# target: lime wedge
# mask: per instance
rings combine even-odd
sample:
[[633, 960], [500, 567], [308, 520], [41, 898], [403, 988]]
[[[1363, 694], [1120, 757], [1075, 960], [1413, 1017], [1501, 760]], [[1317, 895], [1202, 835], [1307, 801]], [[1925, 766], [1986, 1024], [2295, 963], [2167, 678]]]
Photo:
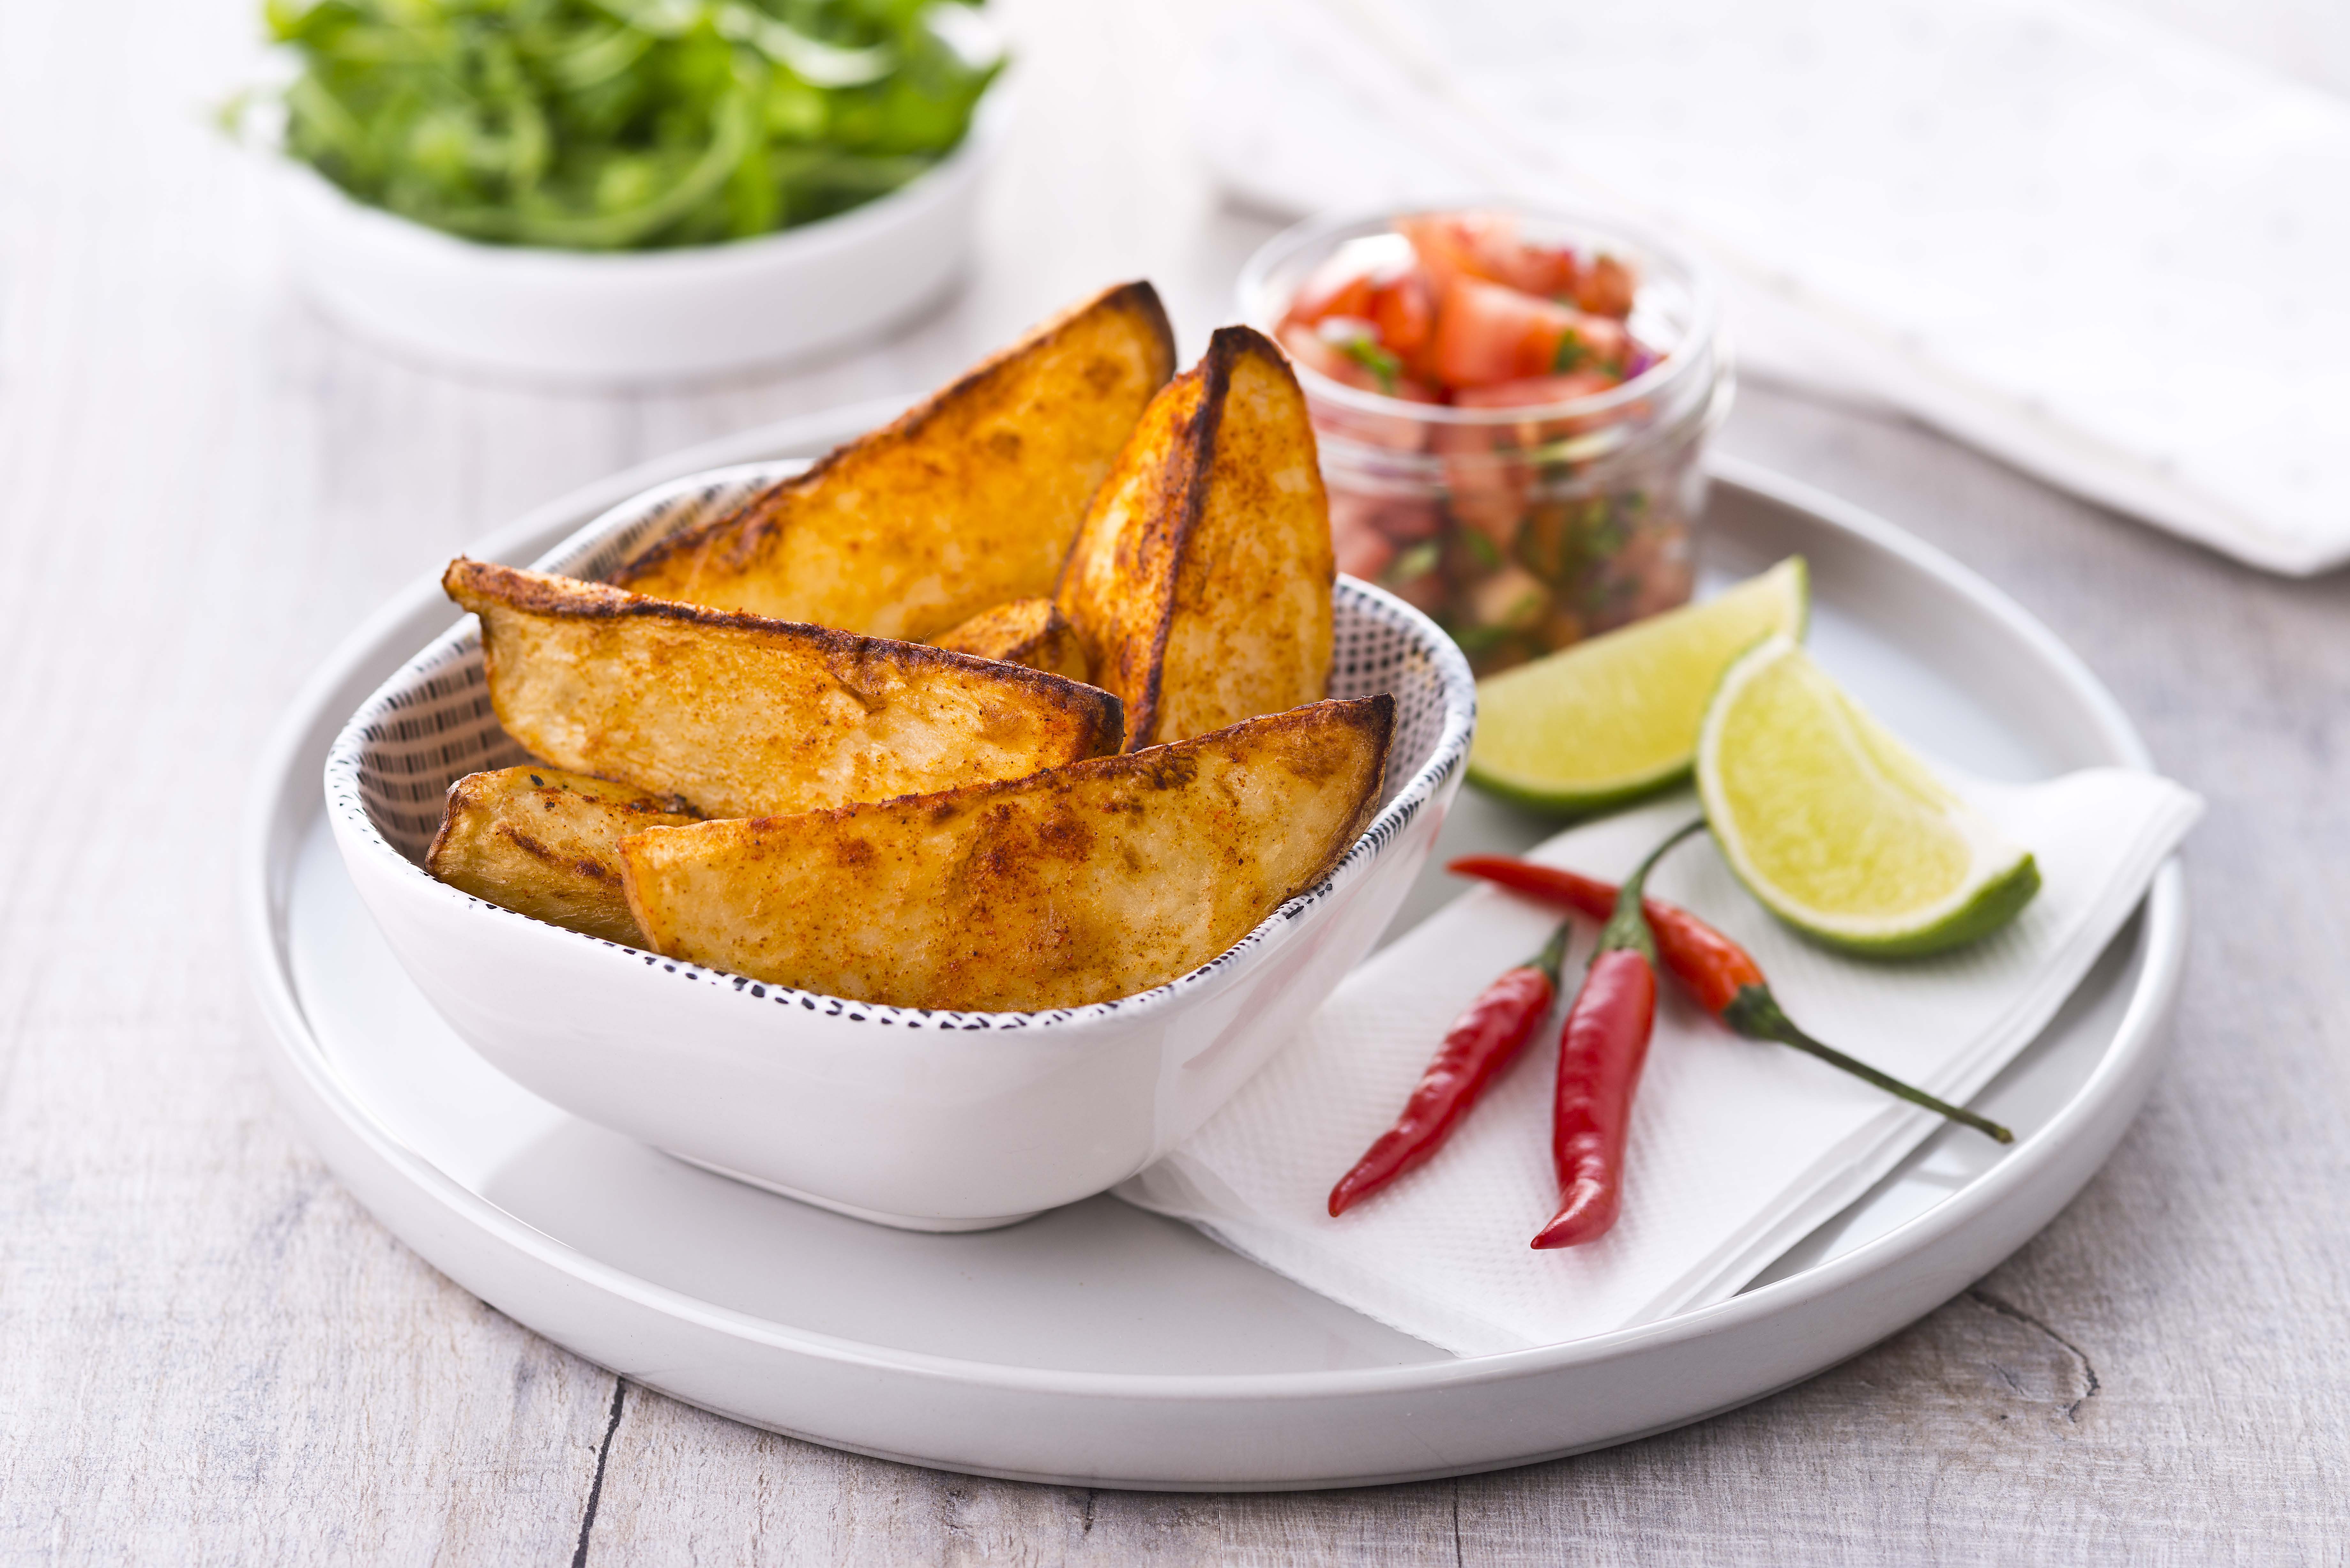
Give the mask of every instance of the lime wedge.
[[1923, 954], [1974, 940], [2007, 922], [2033, 897], [2041, 883], [2033, 857], [1947, 786], [1927, 764], [1859, 706], [1790, 639], [1775, 636], [1740, 659], [1724, 677], [1705, 718], [1695, 766], [1698, 787], [1718, 845], [1737, 877], [1775, 915], [1817, 939], [1846, 949], [1885, 955]]
[[1707, 601], [1661, 614], [1487, 679], [1479, 684], [1480, 724], [1471, 751], [1468, 779], [1491, 793], [1541, 808], [1575, 812], [1596, 811], [1673, 783], [1690, 769], [1706, 707], [1725, 670], [1744, 651], [1774, 632], [1800, 638], [1807, 615], [1807, 576], [1801, 557], [1792, 557]]

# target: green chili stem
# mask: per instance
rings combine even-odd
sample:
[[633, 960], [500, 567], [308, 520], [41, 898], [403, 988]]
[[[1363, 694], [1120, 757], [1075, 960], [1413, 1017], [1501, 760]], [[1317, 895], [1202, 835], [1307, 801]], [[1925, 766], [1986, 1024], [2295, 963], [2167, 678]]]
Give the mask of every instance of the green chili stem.
[[1573, 923], [1571, 919], [1560, 921], [1541, 951], [1523, 966], [1538, 970], [1546, 975], [1556, 988], [1571, 935]]
[[1653, 848], [1619, 887], [1613, 911], [1603, 928], [1594, 959], [1607, 951], [1628, 948], [1639, 951], [1655, 972], [1659, 965], [1654, 938], [1642, 909], [1645, 885], [1650, 871], [1668, 851], [1707, 826], [1702, 817], [1679, 828]]
[[1895, 1078], [1811, 1037], [1784, 1014], [1767, 986], [1749, 985], [1742, 988], [1721, 1017], [1741, 1033], [1773, 1040], [1807, 1053], [1887, 1092], [1981, 1132], [2003, 1145], [2014, 1142], [2014, 1134], [2005, 1127], [1966, 1109], [1950, 1104]]

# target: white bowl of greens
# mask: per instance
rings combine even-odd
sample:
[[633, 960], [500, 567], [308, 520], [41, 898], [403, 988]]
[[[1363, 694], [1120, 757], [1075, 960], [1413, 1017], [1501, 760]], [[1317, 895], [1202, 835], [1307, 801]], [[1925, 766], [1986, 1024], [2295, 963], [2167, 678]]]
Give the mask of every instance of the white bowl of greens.
[[299, 72], [264, 100], [281, 106], [279, 210], [296, 279], [317, 305], [360, 337], [455, 367], [530, 379], [625, 384], [690, 379], [834, 348], [881, 330], [941, 295], [968, 256], [980, 174], [1002, 140], [1009, 106], [993, 84], [1002, 53], [975, 9], [950, 0], [318, 0], [308, 5], [273, 0], [267, 16]]

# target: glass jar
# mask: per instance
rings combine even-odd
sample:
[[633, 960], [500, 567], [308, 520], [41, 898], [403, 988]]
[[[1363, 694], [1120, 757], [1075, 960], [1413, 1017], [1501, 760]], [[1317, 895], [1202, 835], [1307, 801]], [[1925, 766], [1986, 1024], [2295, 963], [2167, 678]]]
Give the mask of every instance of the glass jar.
[[[1704, 496], [1701, 448], [1729, 410], [1735, 382], [1710, 280], [1684, 256], [1616, 223], [1556, 213], [1503, 209], [1523, 241], [1622, 261], [1638, 281], [1628, 327], [1656, 361], [1608, 390], [1544, 406], [1489, 408], [1415, 402], [1342, 382], [1297, 364], [1317, 435], [1339, 570], [1378, 583], [1430, 614], [1456, 639], [1482, 676], [1688, 601], [1694, 578], [1690, 530]], [[1388, 232], [1412, 212], [1312, 221], [1278, 234], [1250, 259], [1238, 286], [1244, 320], [1274, 333], [1301, 285], [1344, 244]]]

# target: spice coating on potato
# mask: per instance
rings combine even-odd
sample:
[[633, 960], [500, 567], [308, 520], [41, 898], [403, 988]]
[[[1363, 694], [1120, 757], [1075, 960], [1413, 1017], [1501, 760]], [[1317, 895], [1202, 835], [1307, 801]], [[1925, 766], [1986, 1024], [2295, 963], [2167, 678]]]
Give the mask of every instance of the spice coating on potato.
[[839, 449], [806, 473], [773, 486], [735, 510], [660, 542], [614, 575], [613, 583], [648, 595], [899, 639], [925, 640], [1004, 600], [1049, 595], [1088, 502], [1142, 411], [1173, 370], [1173, 338], [1156, 292], [1145, 282], [1116, 286], [1046, 323], [884, 429]]
[[1024, 598], [985, 611], [934, 639], [933, 646], [972, 656], [1016, 663], [1082, 681], [1090, 680], [1090, 659], [1073, 626], [1050, 598]]
[[449, 596], [479, 615], [491, 700], [505, 731], [530, 752], [559, 766], [679, 795], [710, 816], [789, 813], [1008, 778], [1116, 750], [1123, 723], [1117, 700], [1094, 688], [1033, 670], [906, 643], [656, 600], [605, 586], [459, 558], [443, 576]]
[[523, 766], [467, 774], [450, 787], [441, 828], [426, 855], [426, 869], [437, 878], [473, 896], [540, 920], [635, 948], [648, 945], [626, 903], [618, 841], [649, 826], [682, 825], [701, 820], [682, 801], [647, 794], [629, 786], [546, 766]]
[[897, 1006], [983, 1011], [1072, 1007], [1137, 993], [1188, 973], [1226, 950], [1282, 904], [1324, 878], [1367, 825], [1378, 800], [1394, 719], [1391, 697], [1315, 702], [1191, 740], [1066, 766], [1013, 782], [790, 816], [652, 828], [621, 841], [630, 908], [659, 951], [705, 966], [815, 992]]
[[1127, 703], [1128, 749], [1189, 737], [1315, 700], [1326, 690], [1334, 639], [1331, 599], [1335, 566], [1317, 448], [1302, 392], [1281, 351], [1252, 328], [1220, 328], [1201, 362], [1159, 394], [1095, 499], [1066, 566], [1055, 597], [1095, 657], [1095, 680]]

